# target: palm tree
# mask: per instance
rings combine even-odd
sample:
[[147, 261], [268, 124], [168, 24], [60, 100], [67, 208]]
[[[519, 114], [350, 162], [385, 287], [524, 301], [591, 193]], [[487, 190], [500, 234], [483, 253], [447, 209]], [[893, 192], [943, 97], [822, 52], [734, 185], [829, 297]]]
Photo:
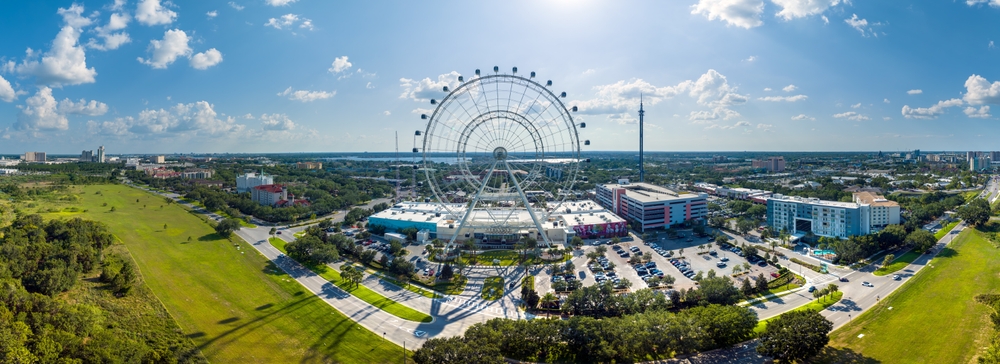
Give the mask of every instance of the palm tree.
[[547, 292], [541, 299], [542, 307], [545, 307], [547, 310], [554, 303], [558, 303], [558, 298], [551, 292]]
[[749, 262], [744, 262], [742, 266], [744, 271], [748, 271], [749, 272], [751, 268], [751, 264], [750, 266]]
[[734, 265], [732, 270], [734, 275], [735, 275], [741, 272], [742, 271], [742, 267], [739, 265]]

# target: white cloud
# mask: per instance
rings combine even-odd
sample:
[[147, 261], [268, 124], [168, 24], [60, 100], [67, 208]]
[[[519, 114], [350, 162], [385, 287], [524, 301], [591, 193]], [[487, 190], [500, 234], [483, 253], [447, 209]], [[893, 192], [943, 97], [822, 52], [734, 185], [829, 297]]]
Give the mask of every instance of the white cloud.
[[68, 9], [62, 8], [58, 8], [57, 13], [62, 16], [65, 25], [79, 29], [88, 26], [92, 24], [92, 20], [86, 17], [82, 16], [84, 10], [83, 6], [73, 3]]
[[328, 69], [329, 72], [334, 74], [344, 72], [352, 67], [352, 63], [348, 61], [348, 56], [340, 56], [342, 57], [337, 57], [331, 65], [331, 68]]
[[126, 4], [127, 0], [114, 0], [113, 4], [110, 6], [110, 10], [115, 11], [119, 11], [123, 9], [125, 4]]
[[748, 62], [752, 62], [756, 60], [758, 58], [755, 56], [750, 55], [747, 59], [746, 59], [742, 61]]
[[581, 74], [586, 75], [594, 74], [597, 71], [594, 69], [587, 69]]
[[964, 102], [960, 99], [951, 99], [949, 100], [943, 100], [932, 106], [927, 108], [912, 108], [905, 104], [900, 113], [906, 118], [923, 119], [934, 119], [944, 113], [945, 109], [950, 107], [961, 106]]
[[0, 75], [0, 100], [7, 102], [13, 102], [17, 98], [17, 94], [9, 82]]
[[426, 101], [432, 99], [440, 99], [448, 94], [442, 91], [443, 87], [446, 86], [453, 88], [458, 86], [458, 81], [459, 73], [455, 71], [450, 72], [450, 73], [439, 75], [436, 81], [429, 78], [425, 78], [419, 81], [405, 78], [400, 78], [400, 85], [404, 90], [400, 97], [404, 99], [411, 99], [415, 101]]
[[790, 20], [800, 18], [821, 14], [831, 7], [839, 4], [841, 0], [770, 0], [782, 9], [775, 15], [786, 20]]
[[790, 102], [795, 102], [804, 100], [808, 98], [808, 96], [799, 94], [801, 95], [787, 96], [771, 96], [761, 97], [757, 99], [763, 101], [779, 102], [783, 101]]
[[885, 116], [887, 117], [883, 117], [884, 122], [885, 121], [888, 121], [892, 119], [891, 117]]
[[86, 55], [83, 47], [77, 44], [81, 31], [68, 25], [62, 28], [53, 41], [51, 49], [37, 60], [37, 52], [28, 49], [26, 59], [15, 68], [17, 72], [24, 75], [34, 75], [37, 79], [38, 83], [55, 87], [95, 82], [96, 70], [92, 68], [88, 68], [86, 64]]
[[994, 41], [990, 40], [992, 41], [989, 41], [988, 45], [988, 49], [995, 49], [995, 45]]
[[886, 98], [884, 98], [883, 102], [887, 104], [891, 103], [890, 102], [890, 100]]
[[726, 125], [712, 124], [705, 128], [708, 129], [721, 129], [723, 130], [734, 129], [738, 127], [748, 127], [752, 125], [749, 122], [745, 121], [740, 121], [732, 125]]
[[850, 112], [841, 113], [833, 115], [834, 118], [845, 118], [849, 120], [857, 121], [861, 121], [870, 120], [868, 116], [852, 111], [848, 111]]
[[797, 86], [791, 84], [781, 89], [784, 91], [787, 92], [791, 92], [797, 89]]
[[189, 56], [193, 50], [188, 46], [189, 38], [184, 31], [177, 29], [165, 31], [163, 40], [151, 40], [149, 48], [152, 50], [152, 56], [149, 60], [138, 57], [139, 62], [152, 66], [154, 68], [161, 69], [165, 68], [176, 60], [179, 56]]
[[218, 16], [218, 12], [215, 10], [213, 10], [206, 13], [206, 14], [208, 18], [214, 18]]
[[67, 130], [69, 125], [66, 115], [71, 114], [78, 115], [99, 116], [105, 114], [108, 110], [108, 105], [92, 100], [88, 102], [82, 99], [77, 102], [67, 99], [57, 103], [52, 94], [52, 89], [48, 87], [41, 87], [35, 95], [28, 98], [23, 106], [18, 106], [21, 110], [18, 115], [14, 128], [20, 130], [44, 131], [49, 130]]
[[199, 101], [194, 103], [184, 104], [178, 104], [168, 109], [147, 109], [142, 111], [135, 117], [120, 117], [110, 121], [99, 122], [91, 121], [87, 123], [91, 133], [100, 133], [121, 136], [168, 135], [208, 135], [217, 136], [244, 130], [245, 125], [235, 123], [235, 118], [231, 117], [220, 118], [214, 107], [206, 101]]
[[214, 48], [207, 50], [207, 51], [195, 54], [190, 59], [190, 66], [196, 69], [203, 70], [222, 62], [223, 58], [221, 52]]
[[265, 0], [265, 1], [268, 5], [276, 7], [289, 5], [290, 4], [295, 2], [298, 0]]
[[124, 31], [114, 32], [125, 29], [132, 18], [126, 13], [112, 13], [110, 17], [107, 25], [94, 28], [98, 38], [103, 39], [103, 43], [98, 43], [95, 38], [91, 38], [87, 45], [90, 48], [104, 51], [117, 49], [122, 45], [132, 41], [128, 33]]
[[977, 110], [975, 107], [966, 107], [963, 111], [968, 117], [973, 118], [988, 118], [992, 116], [990, 113], [990, 105], [984, 105]]
[[764, 4], [763, 0], [699, 0], [698, 3], [692, 6], [692, 14], [699, 14], [703, 15], [710, 20], [719, 20], [724, 21], [731, 25], [748, 29], [761, 25], [762, 22], [760, 18], [764, 8]]
[[228, 5], [238, 11], [242, 11], [245, 7], [238, 4], [232, 1], [228, 2]]
[[[727, 78], [715, 70], [711, 69], [694, 81], [687, 80], [673, 86], [658, 87], [640, 79], [634, 79], [627, 82], [623, 80], [613, 84], [593, 87], [598, 91], [595, 99], [574, 102], [582, 114], [605, 115], [624, 113], [631, 113], [638, 109], [641, 94], [646, 103], [652, 105], [679, 95], [686, 94], [690, 97], [695, 99], [698, 105], [709, 107], [711, 110], [695, 111], [689, 113], [689, 120], [705, 120], [728, 119], [740, 116], [738, 112], [728, 109], [732, 106], [744, 104], [748, 101], [748, 96], [739, 94], [736, 87], [729, 84]], [[432, 90], [439, 90], [444, 84], [440, 82]], [[404, 79], [400, 81], [413, 81]], [[458, 73], [453, 73], [456, 78]]]
[[815, 119], [814, 117], [810, 117], [804, 114], [801, 114], [791, 117], [791, 120], [801, 121], [804, 120], [808, 120], [815, 121]]
[[981, 76], [973, 74], [966, 80], [965, 85], [967, 91], [963, 98], [966, 102], [973, 105], [992, 104], [1000, 104], [1000, 81], [995, 81], [991, 84], [988, 80]]
[[822, 14], [821, 18], [824, 22], [824, 24], [829, 24], [829, 18], [827, 16], [823, 15]]
[[171, 24], [177, 17], [177, 13], [169, 9], [164, 8], [161, 4], [159, 0], [139, 0], [135, 13], [135, 17], [138, 22], [147, 26]]
[[304, 103], [318, 100], [331, 98], [336, 95], [336, 91], [329, 92], [325, 91], [319, 91], [293, 90], [291, 86], [282, 92], [277, 94], [279, 96], [285, 97], [287, 96], [289, 100], [300, 101]]
[[861, 103], [860, 102], [856, 104], [853, 104], [849, 107], [856, 109], [861, 107]]
[[773, 128], [773, 126], [772, 124], [768, 124], [758, 123], [756, 127], [757, 129], [761, 129], [766, 132], [766, 131], [770, 131], [771, 128]]
[[242, 118], [252, 120], [256, 118], [252, 115], [253, 114], [248, 113], [244, 115], [243, 114]]
[[263, 25], [272, 27], [278, 30], [293, 27], [297, 23], [299, 23], [299, 28], [304, 28], [309, 30], [313, 30], [313, 25], [310, 19], [304, 18], [300, 18], [298, 15], [289, 13], [278, 18], [271, 18]]
[[772, 89], [768, 87], [766, 88], [764, 88], [763, 91], [768, 92], [772, 91]]
[[284, 114], [262, 114], [260, 117], [261, 122], [265, 130], [293, 130], [298, 126]]
[[392, 115], [390, 114], [392, 113], [388, 110], [387, 110], [383, 112], [383, 115], [388, 116]]
[[852, 17], [844, 20], [849, 25], [860, 32], [862, 36], [867, 37], [871, 34], [878, 35], [870, 28], [868, 28], [869, 22], [865, 19], [859, 18], [856, 14], [852, 14]]
[[973, 6], [983, 4], [987, 4], [992, 7], [1000, 7], [1000, 0], [966, 0], [966, 4], [970, 6]]
[[922, 94], [922, 90], [920, 89], [912, 89], [907, 91], [907, 94], [912, 95]]
[[366, 89], [373, 89], [376, 87], [371, 83], [373, 82], [367, 82], [366, 87]]
[[108, 107], [106, 104], [93, 100], [88, 101], [81, 98], [77, 103], [67, 98], [59, 102], [57, 111], [62, 114], [70, 114], [92, 116], [98, 116], [103, 115], [108, 112]]

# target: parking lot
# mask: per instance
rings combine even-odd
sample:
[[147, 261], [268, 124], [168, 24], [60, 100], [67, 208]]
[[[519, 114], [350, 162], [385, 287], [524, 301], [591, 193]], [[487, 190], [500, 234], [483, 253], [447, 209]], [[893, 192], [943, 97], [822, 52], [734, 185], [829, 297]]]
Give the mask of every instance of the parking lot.
[[[653, 276], [672, 276], [675, 280], [674, 289], [698, 287], [693, 278], [699, 271], [705, 274], [714, 269], [717, 275], [734, 274], [733, 267], [740, 266], [739, 271], [745, 272], [749, 266], [749, 276], [765, 275], [769, 276], [778, 270], [771, 265], [759, 266], [760, 261], [749, 262], [745, 257], [740, 256], [740, 249], [731, 246], [727, 249], [720, 248], [710, 237], [693, 237], [690, 231], [683, 231], [674, 239], [668, 239], [665, 234], [655, 235], [650, 238], [648, 243], [636, 238], [621, 243], [616, 246], [608, 244], [608, 239], [595, 240], [607, 249], [603, 257], [590, 266], [585, 254], [599, 249], [589, 240], [582, 250], [575, 251], [572, 260], [575, 266], [573, 276], [582, 282], [584, 287], [606, 281], [619, 282], [623, 279], [630, 281], [632, 291], [648, 287], [643, 278]], [[536, 289], [540, 292], [549, 292], [552, 281], [551, 271], [546, 269], [537, 276]], [[629, 258], [649, 252], [653, 258], [639, 267], [629, 263]], [[710, 249], [698, 249], [705, 244]], [[730, 241], [736, 241], [734, 237], [730, 236]], [[683, 249], [683, 259], [679, 252]], [[738, 279], [748, 276], [742, 274]]]

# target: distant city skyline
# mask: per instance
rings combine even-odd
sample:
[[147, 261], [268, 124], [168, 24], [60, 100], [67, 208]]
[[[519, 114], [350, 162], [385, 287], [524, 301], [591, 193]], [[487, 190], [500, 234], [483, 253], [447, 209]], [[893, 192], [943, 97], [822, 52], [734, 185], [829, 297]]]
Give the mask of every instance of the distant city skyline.
[[395, 132], [400, 131], [399, 153], [409, 158], [413, 131], [426, 126], [418, 115], [432, 108], [428, 99], [442, 97], [441, 86], [456, 86], [458, 76], [472, 77], [474, 70], [510, 72], [511, 66], [554, 82], [553, 91], [568, 92], [567, 105], [580, 107], [575, 117], [589, 126], [580, 132], [592, 151], [638, 151], [638, 98], [644, 94], [646, 151], [825, 151], [994, 150], [1000, 100], [1000, 27], [1000, 3], [995, 0], [919, 3], [825, 0], [711, 0], [603, 2], [566, 0], [371, 4], [291, 0], [238, 0], [223, 2], [107, 0], [101, 1], [35, 1], [4, 4], [0, 32], [11, 35], [0, 40], [0, 154], [12, 155], [41, 150], [50, 155], [71, 155], [105, 146], [108, 155], [169, 153], [392, 152]]

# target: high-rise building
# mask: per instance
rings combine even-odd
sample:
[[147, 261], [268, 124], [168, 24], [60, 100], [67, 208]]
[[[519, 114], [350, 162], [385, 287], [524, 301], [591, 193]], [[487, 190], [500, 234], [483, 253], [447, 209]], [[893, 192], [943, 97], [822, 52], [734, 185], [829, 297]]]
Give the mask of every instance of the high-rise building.
[[762, 168], [767, 170], [768, 172], [773, 173], [783, 172], [785, 168], [785, 161], [783, 156], [772, 156], [765, 160], [758, 160], [756, 159], [752, 161], [752, 168]]
[[105, 149], [103, 145], [98, 147], [96, 158], [96, 162], [100, 163], [104, 163], [106, 162], [105, 157]]
[[273, 176], [266, 175], [262, 173], [261, 174], [253, 173], [248, 173], [237, 177], [237, 192], [240, 193], [247, 192], [257, 186], [274, 184]]
[[992, 162], [1000, 162], [1000, 151], [994, 151], [990, 152], [990, 158]]
[[27, 162], [46, 162], [46, 152], [27, 152], [21, 157]]
[[707, 215], [707, 194], [701, 193], [678, 193], [665, 188], [646, 183], [630, 183], [624, 179], [615, 184], [599, 184], [596, 188], [596, 195], [598, 203], [619, 216], [636, 223], [636, 228], [643, 230], [647, 228], [666, 228], [690, 220], [704, 219]]
[[978, 156], [973, 158], [969, 159], [969, 165], [970, 171], [978, 171], [986, 169], [990, 167], [990, 160], [982, 156]]
[[887, 225], [899, 223], [899, 205], [878, 195], [867, 193], [854, 195], [854, 202], [827, 201], [818, 199], [776, 194], [767, 199], [767, 224], [777, 231], [786, 231], [791, 234], [805, 234], [811, 232], [816, 235], [821, 236], [844, 238], [876, 232]]
[[156, 155], [153, 159], [153, 163], [161, 164], [165, 163], [165, 156], [161, 155], [157, 156]]
[[93, 152], [92, 150], [83, 150], [79, 159], [80, 162], [90, 162], [94, 161], [94, 157]]

